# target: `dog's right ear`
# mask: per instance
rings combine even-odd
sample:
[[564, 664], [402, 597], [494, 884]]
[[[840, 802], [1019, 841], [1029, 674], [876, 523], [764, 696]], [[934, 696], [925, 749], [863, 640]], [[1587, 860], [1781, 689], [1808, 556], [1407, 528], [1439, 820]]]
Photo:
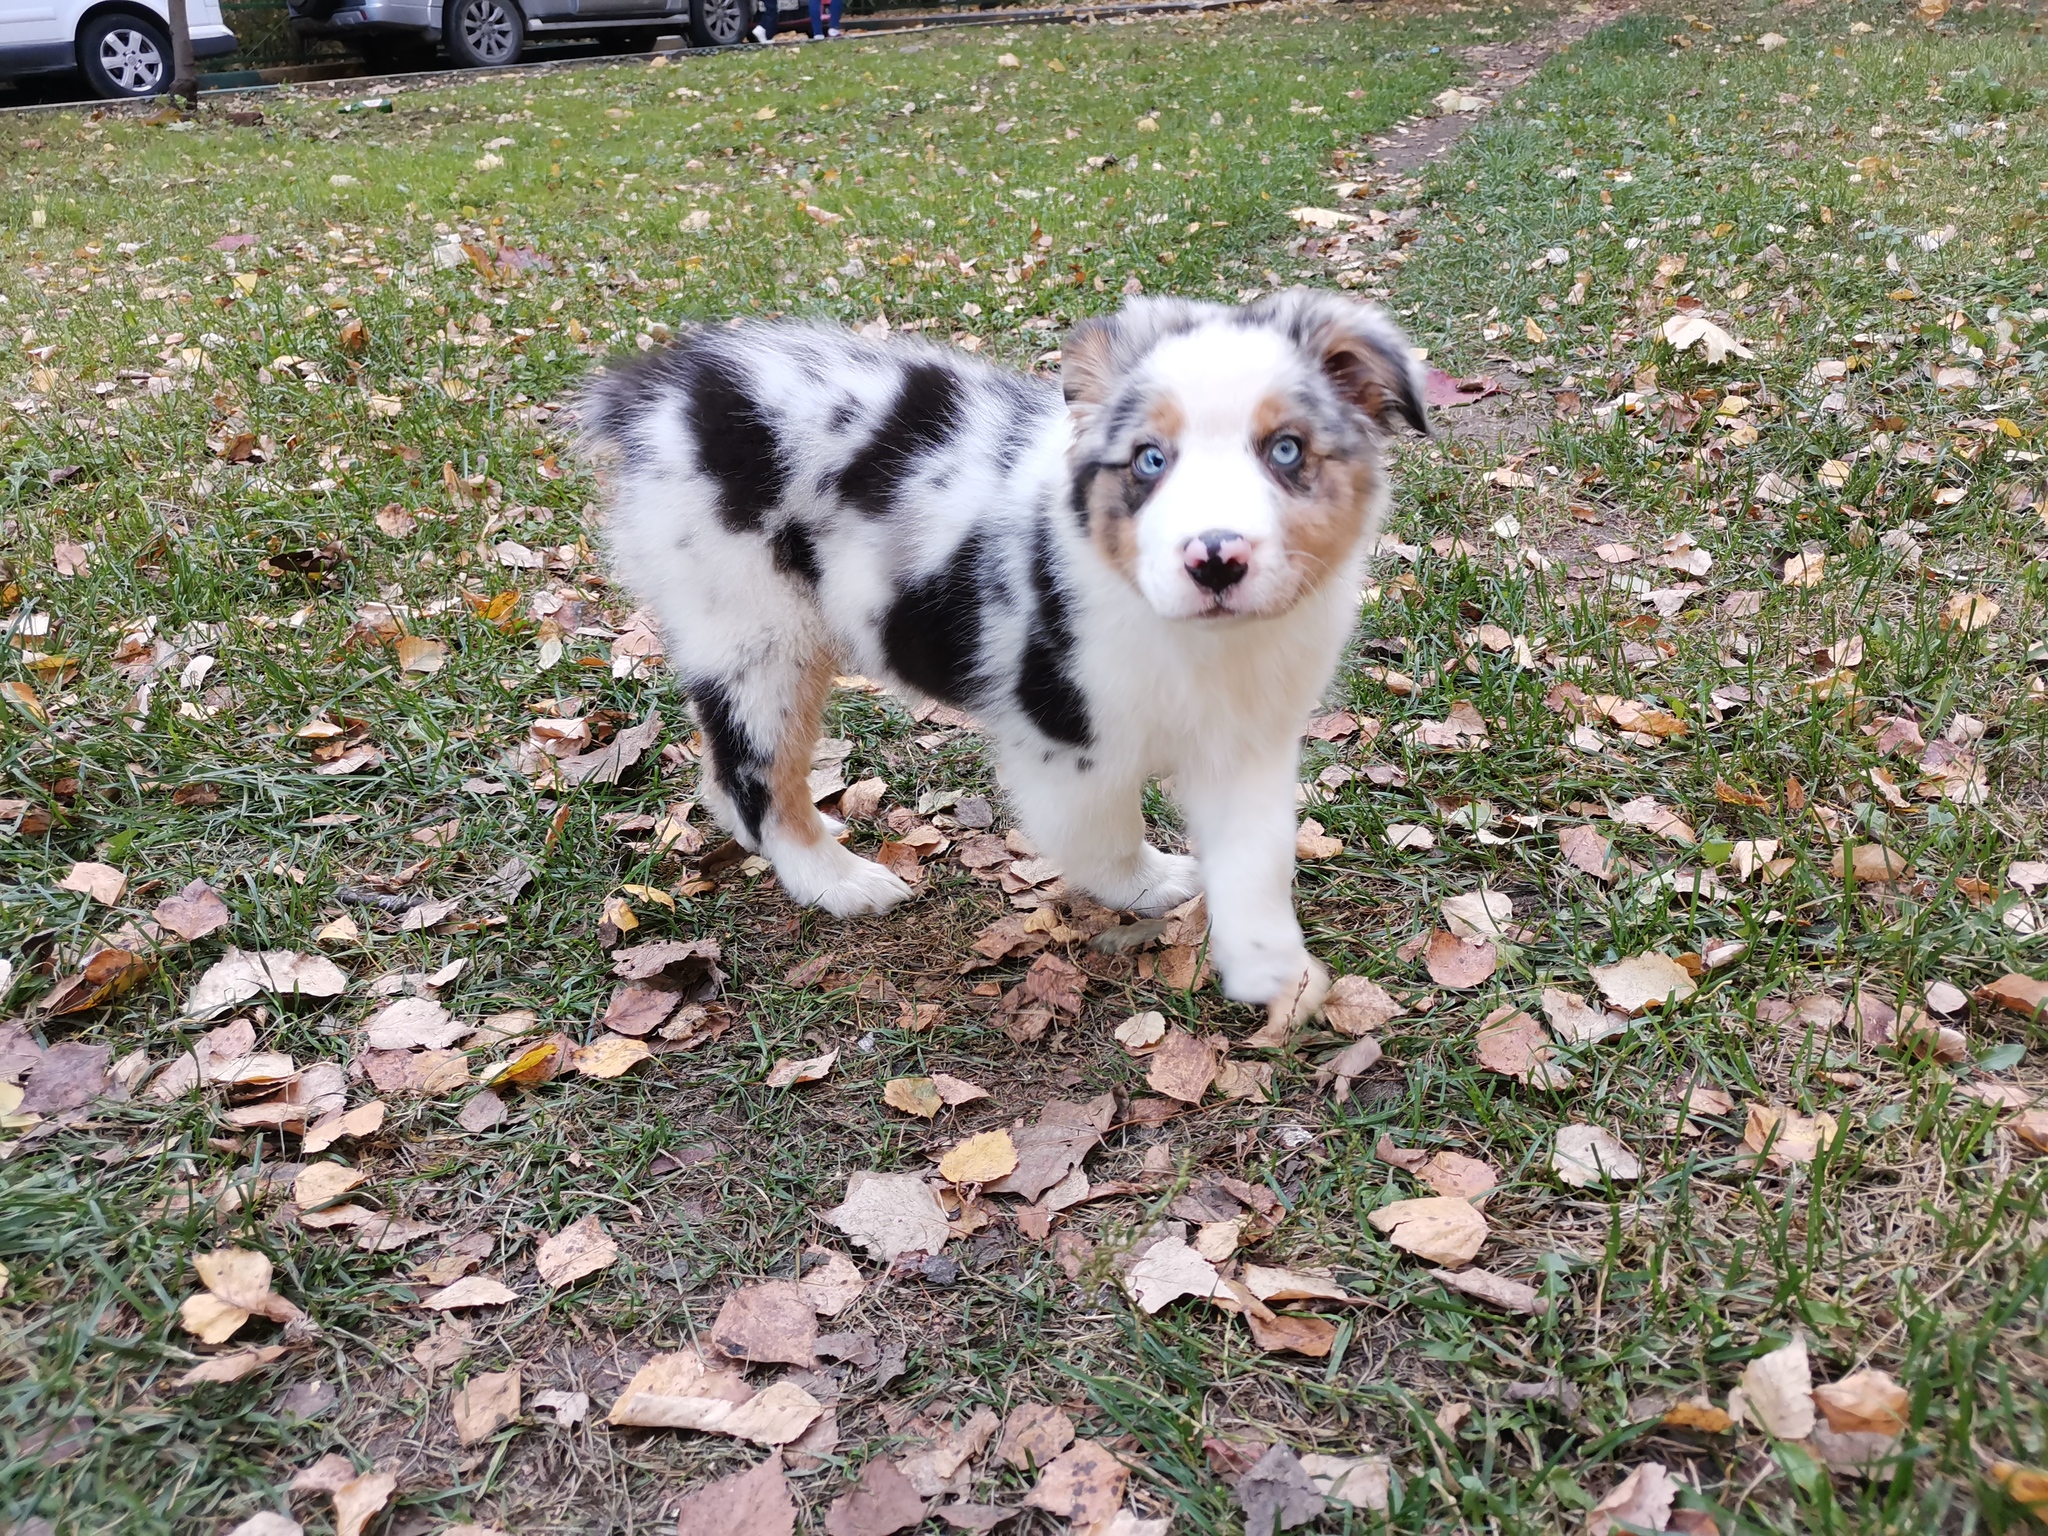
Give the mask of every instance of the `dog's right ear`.
[[1082, 412], [1103, 404], [1124, 367], [1121, 317], [1110, 316], [1083, 320], [1066, 335], [1061, 347], [1061, 385], [1068, 407]]

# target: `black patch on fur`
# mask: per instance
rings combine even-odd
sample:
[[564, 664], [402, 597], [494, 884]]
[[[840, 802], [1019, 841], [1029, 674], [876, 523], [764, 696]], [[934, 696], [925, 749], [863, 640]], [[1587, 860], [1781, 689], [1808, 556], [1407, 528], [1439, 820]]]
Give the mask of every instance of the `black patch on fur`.
[[770, 538], [770, 548], [776, 569], [784, 574], [794, 576], [815, 587], [821, 579], [815, 544], [809, 532], [800, 524], [793, 521], [783, 525]]
[[935, 363], [919, 363], [907, 369], [895, 401], [868, 441], [837, 477], [839, 494], [869, 517], [886, 516], [921, 454], [946, 442], [959, 427], [961, 412], [959, 381], [949, 368]]
[[690, 392], [689, 421], [701, 466], [718, 487], [720, 521], [729, 532], [759, 530], [766, 513], [782, 500], [788, 476], [778, 446], [773, 425], [732, 364], [715, 355], [700, 354]]
[[967, 709], [980, 689], [980, 653], [983, 625], [983, 566], [987, 558], [985, 535], [978, 533], [964, 539], [940, 571], [899, 592], [880, 624], [882, 644], [891, 668], [914, 688], [955, 707]]
[[834, 434], [843, 433], [852, 427], [858, 419], [860, 414], [858, 405], [855, 401], [848, 399], [835, 406], [827, 418], [828, 428]]
[[757, 749], [732, 699], [722, 684], [714, 680], [692, 682], [688, 689], [711, 752], [712, 767], [719, 784], [729, 798], [745, 830], [757, 845], [770, 797], [768, 774], [772, 760]]
[[1050, 528], [1041, 523], [1033, 549], [1030, 573], [1036, 608], [1020, 665], [1015, 697], [1039, 730], [1048, 737], [1074, 747], [1089, 747], [1093, 739], [1086, 698], [1066, 670], [1075, 643], [1067, 611], [1067, 595], [1057, 580]]

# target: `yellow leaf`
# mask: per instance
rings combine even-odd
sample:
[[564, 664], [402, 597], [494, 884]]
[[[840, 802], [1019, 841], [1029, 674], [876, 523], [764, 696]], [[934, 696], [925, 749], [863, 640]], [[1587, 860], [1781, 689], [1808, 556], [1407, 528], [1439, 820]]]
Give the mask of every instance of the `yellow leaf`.
[[571, 1059], [572, 1068], [584, 1075], [602, 1079], [616, 1078], [652, 1056], [651, 1050], [640, 1040], [617, 1035], [607, 1035], [575, 1051]]
[[930, 1120], [945, 1104], [933, 1080], [928, 1077], [906, 1077], [888, 1080], [884, 1087], [884, 1100], [890, 1107]]
[[624, 893], [637, 899], [661, 905], [671, 911], [677, 910], [674, 897], [667, 892], [658, 888], [637, 884], [622, 884], [620, 890]]
[[968, 1138], [950, 1149], [939, 1162], [940, 1174], [954, 1184], [982, 1184], [1003, 1178], [1015, 1171], [1018, 1163], [1017, 1150], [1007, 1130], [1000, 1129]]
[[1525, 336], [1533, 343], [1542, 344], [1548, 340], [1548, 336], [1532, 317], [1526, 317], [1524, 323]]

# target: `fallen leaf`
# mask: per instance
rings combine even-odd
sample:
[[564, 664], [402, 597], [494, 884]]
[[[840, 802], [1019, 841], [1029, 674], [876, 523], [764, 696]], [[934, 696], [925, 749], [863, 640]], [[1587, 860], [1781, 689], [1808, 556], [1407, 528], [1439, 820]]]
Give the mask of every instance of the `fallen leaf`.
[[1613, 965], [1591, 967], [1591, 975], [1609, 1003], [1632, 1018], [1654, 1006], [1682, 1002], [1694, 995], [1698, 989], [1690, 974], [1672, 958], [1657, 952], [1649, 952], [1620, 960]]
[[396, 1490], [397, 1479], [394, 1473], [373, 1471], [356, 1477], [334, 1489], [332, 1493], [337, 1536], [361, 1536], [372, 1519], [388, 1504]]
[[824, 1526], [828, 1536], [885, 1536], [921, 1523], [925, 1514], [924, 1501], [890, 1459], [877, 1456], [864, 1467], [857, 1484], [834, 1500], [826, 1514]]
[[1424, 957], [1428, 974], [1438, 985], [1455, 990], [1466, 990], [1481, 985], [1494, 974], [1498, 966], [1498, 952], [1491, 943], [1463, 939], [1446, 929], [1437, 929], [1430, 935]]
[[1540, 1316], [1548, 1311], [1549, 1305], [1532, 1286], [1475, 1267], [1457, 1271], [1434, 1269], [1430, 1271], [1431, 1276], [1450, 1289], [1508, 1311]]
[[504, 1305], [519, 1300], [518, 1294], [499, 1280], [482, 1274], [470, 1274], [459, 1279], [419, 1302], [420, 1307], [443, 1312], [471, 1307]]
[[451, 1412], [459, 1443], [470, 1445], [486, 1438], [519, 1416], [520, 1370], [515, 1366], [506, 1371], [476, 1375], [451, 1399]]
[[1879, 843], [1859, 841], [1850, 845], [1847, 849], [1837, 848], [1832, 856], [1830, 868], [1834, 878], [1841, 879], [1851, 872], [1858, 884], [1882, 884], [1902, 879], [1911, 874], [1912, 866], [1903, 856]]
[[1209, 1297], [1217, 1294], [1223, 1284], [1215, 1267], [1184, 1240], [1167, 1237], [1147, 1248], [1122, 1276], [1126, 1288], [1143, 1311], [1151, 1315], [1181, 1296]]
[[206, 1289], [226, 1305], [285, 1324], [304, 1316], [298, 1307], [271, 1291], [272, 1263], [266, 1255], [250, 1249], [221, 1248], [193, 1256], [193, 1268]]
[[962, 1104], [989, 1097], [988, 1091], [971, 1082], [940, 1072], [933, 1072], [930, 1081], [942, 1101], [949, 1107], [957, 1107]]
[[677, 1507], [677, 1530], [680, 1536], [793, 1536], [798, 1512], [783, 1467], [779, 1451], [747, 1471], [710, 1482], [681, 1500]]
[[1683, 352], [1697, 344], [1709, 365], [1718, 365], [1731, 355], [1745, 359], [1753, 357], [1753, 351], [1702, 314], [1697, 311], [1672, 315], [1662, 326], [1662, 336], [1676, 351]]
[[940, 1159], [939, 1168], [941, 1175], [953, 1184], [986, 1184], [998, 1181], [1016, 1170], [1019, 1161], [1017, 1149], [1008, 1131], [1000, 1129], [971, 1137], [958, 1143]]
[[535, 1266], [544, 1282], [553, 1287], [559, 1288], [607, 1267], [618, 1257], [617, 1245], [604, 1230], [595, 1214], [583, 1217], [539, 1245], [535, 1257]]
[[218, 1344], [226, 1341], [248, 1321], [251, 1314], [248, 1310], [230, 1305], [211, 1293], [203, 1291], [187, 1298], [180, 1306], [180, 1325], [207, 1344]]
[[1812, 1163], [1823, 1148], [1831, 1146], [1839, 1134], [1839, 1124], [1834, 1116], [1824, 1113], [1808, 1116], [1780, 1106], [1753, 1103], [1749, 1108], [1742, 1145], [1758, 1157], [1767, 1159], [1773, 1167], [1782, 1169], [1797, 1163]]
[[730, 1359], [754, 1363], [778, 1362], [808, 1368], [815, 1363], [813, 1347], [817, 1336], [816, 1311], [797, 1283], [786, 1281], [770, 1281], [740, 1288], [725, 1300], [711, 1330], [711, 1346]]
[[1311, 817], [1303, 820], [1298, 829], [1295, 848], [1297, 858], [1309, 861], [1323, 860], [1337, 857], [1344, 852], [1344, 844], [1341, 838], [1326, 835], [1322, 824]]
[[844, 1203], [825, 1213], [826, 1220], [876, 1258], [888, 1264], [905, 1252], [939, 1253], [953, 1232], [933, 1188], [915, 1175], [856, 1171], [850, 1176]]
[[931, 1120], [945, 1104], [932, 1078], [927, 1077], [892, 1078], [885, 1083], [883, 1093], [884, 1102], [897, 1110]]
[[1113, 1036], [1133, 1055], [1146, 1054], [1161, 1043], [1167, 1032], [1167, 1025], [1163, 1014], [1156, 1011], [1147, 1011], [1134, 1015], [1116, 1028]]
[[1082, 1438], [1050, 1463], [1023, 1502], [1026, 1507], [1040, 1509], [1071, 1522], [1077, 1532], [1110, 1520], [1121, 1506], [1130, 1470], [1107, 1447]]
[[1866, 1367], [1835, 1383], [1813, 1388], [1812, 1399], [1830, 1427], [1838, 1432], [1899, 1436], [1908, 1428], [1910, 1394], [1887, 1372]]
[[361, 1171], [335, 1162], [316, 1162], [306, 1165], [293, 1181], [293, 1200], [303, 1210], [313, 1210], [330, 1203], [362, 1183], [367, 1176]]
[[1577, 1188], [1601, 1186], [1605, 1181], [1626, 1182], [1638, 1178], [1643, 1170], [1640, 1160], [1609, 1133], [1599, 1127], [1575, 1123], [1560, 1128], [1556, 1135], [1551, 1161], [1552, 1170], [1562, 1182]]
[[652, 1059], [653, 1052], [643, 1041], [621, 1035], [607, 1034], [575, 1050], [570, 1057], [570, 1066], [582, 1075], [598, 1079], [617, 1078], [641, 1063]]
[[1058, 1408], [1028, 1402], [1015, 1408], [1003, 1422], [995, 1453], [1006, 1465], [1021, 1471], [1048, 1465], [1075, 1440], [1075, 1432], [1071, 1419]]
[[204, 1384], [223, 1384], [241, 1380], [283, 1357], [287, 1351], [281, 1344], [242, 1349], [205, 1360], [177, 1378], [176, 1385], [181, 1388]]
[[1321, 1516], [1326, 1506], [1322, 1493], [1296, 1456], [1283, 1444], [1275, 1443], [1240, 1477], [1233, 1491], [1237, 1502], [1245, 1513], [1245, 1536], [1271, 1536], [1278, 1530], [1288, 1530]]
[[446, 1008], [430, 998], [414, 996], [392, 1001], [365, 1022], [364, 1044], [372, 1050], [403, 1050], [450, 1047], [471, 1032], [471, 1025], [454, 1020]]
[[587, 1420], [590, 1403], [589, 1394], [558, 1389], [547, 1389], [535, 1394], [533, 1400], [534, 1409], [551, 1412], [557, 1424], [570, 1428]]
[[1495, 1010], [1484, 1019], [1475, 1041], [1476, 1056], [1483, 1066], [1536, 1087], [1560, 1089], [1570, 1086], [1574, 1079], [1569, 1070], [1555, 1063], [1553, 1051], [1541, 1026], [1533, 1017], [1508, 1005]]
[[1711, 1434], [1725, 1433], [1732, 1427], [1733, 1421], [1728, 1413], [1714, 1406], [1704, 1396], [1677, 1403], [1663, 1413], [1660, 1422], [1672, 1428], [1689, 1429]]
[[1163, 1039], [1151, 1054], [1147, 1082], [1156, 1091], [1165, 1096], [1185, 1103], [1198, 1104], [1216, 1079], [1219, 1053], [1210, 1039], [1196, 1037], [1176, 1027], [1167, 1030]]
[[1324, 1003], [1324, 1021], [1338, 1033], [1354, 1037], [1369, 1034], [1407, 1010], [1377, 983], [1359, 976], [1346, 976], [1335, 979]]
[[269, 992], [288, 999], [298, 997], [325, 999], [339, 996], [346, 990], [347, 978], [339, 966], [324, 957], [287, 951], [247, 952], [232, 948], [202, 975], [186, 998], [185, 1009], [188, 1016], [201, 1017]]
[[1571, 1044], [1589, 1044], [1627, 1032], [1630, 1024], [1625, 1017], [1589, 1006], [1581, 995], [1554, 988], [1544, 988], [1541, 994], [1541, 1005], [1552, 1032], [1561, 1040]]
[[840, 1053], [839, 1047], [817, 1057], [802, 1059], [779, 1058], [764, 1081], [764, 1085], [771, 1088], [784, 1089], [800, 1084], [821, 1080], [830, 1072]]
[[[1805, 588], [1817, 586], [1824, 578], [1826, 555], [1824, 551], [1814, 550], [1799, 553], [1786, 560], [1781, 573], [1783, 582], [1787, 585]], [[1772, 500], [1796, 500], [1796, 489], [1787, 485], [1786, 489], [1793, 494], [1785, 496], [1770, 496]], [[1760, 481], [1759, 490], [1762, 494], [1766, 488]], [[1767, 481], [1774, 477], [1766, 476]]]
[[1694, 843], [1696, 836], [1693, 827], [1674, 811], [1648, 795], [1635, 798], [1616, 808], [1613, 813], [1614, 819], [1623, 824], [1639, 826], [1666, 840], [1688, 846]]
[[434, 676], [446, 666], [450, 653], [449, 647], [441, 641], [421, 636], [401, 634], [393, 643], [401, 672], [423, 676]]
[[1436, 1196], [1395, 1201], [1371, 1212], [1368, 1219], [1375, 1229], [1386, 1234], [1396, 1247], [1434, 1264], [1457, 1268], [1471, 1261], [1488, 1236], [1486, 1218], [1468, 1201], [1451, 1197]]
[[1968, 633], [1986, 627], [1997, 618], [2001, 609], [1997, 602], [1985, 595], [1973, 593], [1963, 593], [1952, 597], [1944, 607], [1939, 621], [1943, 629]]
[[[1070, 1175], [1101, 1140], [1116, 1114], [1115, 1097], [1106, 1093], [1082, 1105], [1058, 1100], [1048, 1103], [1036, 1125], [1011, 1131], [1020, 1158], [1016, 1172], [986, 1187], [987, 1194], [1014, 1194], [1033, 1204]], [[1157, 1100], [1148, 1102], [1165, 1104], [1170, 1101]]]
[[1667, 1529], [1678, 1485], [1660, 1463], [1648, 1462], [1637, 1466], [1599, 1501], [1587, 1515], [1586, 1536], [1607, 1536], [1624, 1525], [1630, 1530], [1662, 1531]]
[[1513, 902], [1508, 896], [1483, 889], [1443, 899], [1440, 905], [1447, 927], [1461, 939], [1480, 941], [1506, 939], [1510, 936], [1506, 926], [1513, 913]]
[[1310, 1454], [1300, 1457], [1301, 1466], [1321, 1493], [1329, 1500], [1376, 1512], [1387, 1512], [1390, 1506], [1391, 1465], [1389, 1457], [1378, 1455], [1351, 1457]]
[[1813, 1430], [1816, 1420], [1808, 1355], [1803, 1338], [1795, 1338], [1792, 1342], [1752, 1360], [1743, 1372], [1739, 1388], [1741, 1413], [1737, 1413], [1731, 1395], [1731, 1416], [1740, 1419], [1752, 1418], [1768, 1434], [1780, 1440], [1804, 1440]]
[[2048, 1009], [2048, 979], [2041, 979], [2015, 972], [2010, 972], [1976, 989], [1972, 996], [1978, 1005], [1988, 1009], [1999, 1009], [2030, 1019]]
[[1318, 1359], [1327, 1358], [1334, 1347], [1337, 1334], [1335, 1325], [1321, 1318], [1279, 1314], [1263, 1317], [1259, 1311], [1247, 1310], [1246, 1317], [1255, 1345], [1267, 1353], [1291, 1352]]
[[167, 898], [153, 910], [152, 917], [157, 924], [187, 940], [195, 942], [226, 926], [231, 920], [231, 913], [222, 898], [202, 879], [194, 879], [175, 896]]
[[803, 1253], [804, 1266], [797, 1286], [804, 1299], [819, 1316], [834, 1317], [852, 1305], [863, 1292], [865, 1284], [856, 1265], [845, 1254], [814, 1246]]

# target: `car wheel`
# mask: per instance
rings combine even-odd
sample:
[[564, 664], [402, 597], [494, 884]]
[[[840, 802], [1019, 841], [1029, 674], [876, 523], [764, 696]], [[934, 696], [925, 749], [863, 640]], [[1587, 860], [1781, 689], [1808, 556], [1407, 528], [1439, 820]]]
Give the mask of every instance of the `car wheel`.
[[502, 67], [516, 63], [522, 53], [526, 30], [524, 16], [516, 0], [449, 0], [445, 13], [443, 40], [456, 64], [466, 68]]
[[[748, 0], [689, 0], [689, 27], [693, 43], [699, 47], [735, 46], [744, 39], [752, 22], [752, 6]], [[769, 5], [776, 0], [762, 0]]]
[[169, 38], [159, 26], [130, 14], [120, 13], [92, 18], [79, 32], [77, 44], [78, 63], [91, 90], [101, 98], [134, 98], [155, 96], [169, 87], [171, 48]]

